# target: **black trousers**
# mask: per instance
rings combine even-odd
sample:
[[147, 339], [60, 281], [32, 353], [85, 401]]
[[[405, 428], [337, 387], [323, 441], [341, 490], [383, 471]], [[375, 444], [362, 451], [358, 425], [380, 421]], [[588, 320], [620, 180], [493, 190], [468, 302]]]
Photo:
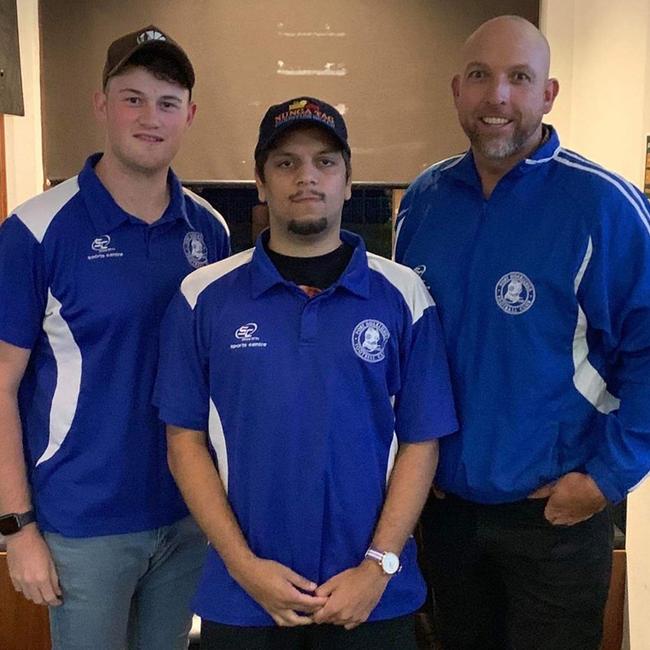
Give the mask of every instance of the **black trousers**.
[[610, 579], [613, 536], [610, 512], [606, 510], [575, 526], [553, 526], [543, 517], [546, 499], [526, 500], [508, 504], [486, 505], [471, 503], [450, 495], [441, 500], [431, 495], [422, 516], [424, 559], [433, 591], [436, 626], [445, 650], [598, 650], [601, 641], [603, 615]]
[[399, 650], [417, 650], [414, 626], [414, 617], [411, 615], [382, 621], [364, 623], [349, 631], [340, 626], [327, 624], [292, 627], [245, 627], [225, 625], [202, 619], [201, 634], [201, 650]]

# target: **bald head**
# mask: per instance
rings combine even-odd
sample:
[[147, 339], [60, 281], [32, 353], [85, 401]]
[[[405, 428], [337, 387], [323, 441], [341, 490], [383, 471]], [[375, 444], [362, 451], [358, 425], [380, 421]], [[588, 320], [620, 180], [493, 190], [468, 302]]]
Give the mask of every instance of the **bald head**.
[[460, 122], [470, 141], [479, 173], [489, 170], [496, 176], [505, 173], [539, 146], [543, 136], [542, 119], [551, 109], [558, 90], [557, 80], [549, 79], [549, 44], [538, 29], [525, 19], [515, 16], [501, 16], [483, 23], [466, 41], [461, 51], [462, 61], [459, 72], [452, 81], [452, 89]]
[[522, 61], [527, 60], [533, 61], [537, 64], [538, 70], [544, 79], [548, 79], [550, 64], [550, 48], [547, 40], [541, 32], [529, 21], [519, 16], [509, 15], [503, 15], [489, 20], [485, 22], [471, 34], [465, 42], [461, 51], [463, 68], [478, 55], [495, 51], [506, 53], [512, 57], [519, 56]]

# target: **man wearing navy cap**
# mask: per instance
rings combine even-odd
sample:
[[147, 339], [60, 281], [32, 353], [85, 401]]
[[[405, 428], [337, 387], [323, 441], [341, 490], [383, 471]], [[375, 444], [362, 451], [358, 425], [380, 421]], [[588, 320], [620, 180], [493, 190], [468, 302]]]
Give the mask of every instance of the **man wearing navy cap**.
[[415, 648], [412, 613], [424, 602], [425, 587], [418, 568], [412, 531], [428, 491], [437, 460], [437, 439], [457, 428], [436, 310], [423, 284], [411, 270], [365, 251], [361, 238], [340, 229], [343, 202], [351, 196], [350, 153], [344, 119], [333, 107], [315, 98], [301, 97], [271, 107], [262, 120], [255, 156], [258, 196], [269, 205], [270, 228], [258, 238], [255, 248], [204, 268], [187, 277], [165, 316], [162, 332], [161, 362], [155, 395], [162, 419], [168, 423], [169, 464], [187, 502], [212, 545], [193, 605], [202, 620], [203, 648]]
[[166, 306], [185, 274], [229, 254], [228, 231], [223, 219], [203, 200], [184, 189], [169, 167], [194, 116], [192, 64], [180, 46], [153, 25], [118, 38], [108, 50], [101, 91], [95, 94], [95, 112], [107, 130], [105, 152], [90, 156], [80, 174], [16, 208], [0, 229], [0, 509], [0, 532], [6, 536], [9, 572], [15, 588], [32, 602], [49, 605], [53, 648], [185, 648], [191, 617], [188, 604], [205, 551], [205, 539], [188, 512], [167, 468], [164, 430], [151, 403], [158, 353], [158, 328]]

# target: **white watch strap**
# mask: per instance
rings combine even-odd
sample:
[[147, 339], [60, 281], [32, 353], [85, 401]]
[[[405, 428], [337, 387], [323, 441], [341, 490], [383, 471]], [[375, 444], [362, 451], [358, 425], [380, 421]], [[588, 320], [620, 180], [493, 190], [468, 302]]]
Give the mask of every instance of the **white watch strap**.
[[366, 557], [371, 560], [377, 560], [381, 565], [381, 561], [384, 559], [384, 555], [381, 551], [377, 551], [373, 548], [369, 548], [366, 552], [365, 558]]
[[382, 559], [383, 559], [384, 553], [371, 548], [370, 548], [366, 551], [365, 556], [367, 558], [376, 560], [381, 563]]

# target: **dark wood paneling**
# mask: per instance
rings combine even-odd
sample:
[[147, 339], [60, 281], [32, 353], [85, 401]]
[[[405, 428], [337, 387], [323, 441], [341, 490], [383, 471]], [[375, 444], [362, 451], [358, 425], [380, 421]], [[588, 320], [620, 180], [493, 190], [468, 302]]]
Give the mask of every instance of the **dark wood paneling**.
[[612, 576], [611, 577], [608, 598], [605, 611], [604, 622], [603, 640], [601, 650], [621, 650], [624, 628], [625, 589], [626, 581], [626, 550], [615, 550], [613, 554]]
[[38, 606], [28, 601], [14, 590], [8, 574], [6, 558], [6, 553], [0, 551], [0, 649], [5, 650], [49, 650], [51, 646], [47, 608], [43, 606]]

